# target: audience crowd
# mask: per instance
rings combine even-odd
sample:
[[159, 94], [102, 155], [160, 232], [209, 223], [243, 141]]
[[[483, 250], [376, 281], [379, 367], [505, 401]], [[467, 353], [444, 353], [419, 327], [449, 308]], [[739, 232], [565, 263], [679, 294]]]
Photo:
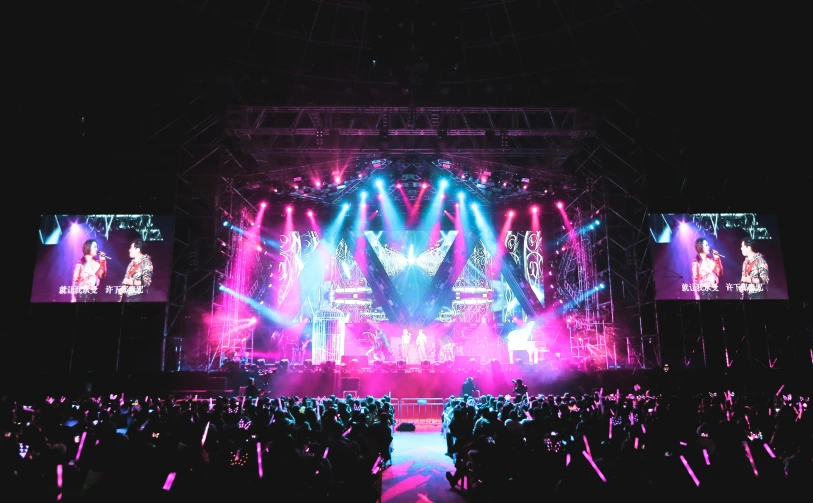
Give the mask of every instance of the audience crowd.
[[[21, 403], [10, 397], [2, 397], [2, 488], [18, 498], [55, 501], [94, 500], [127, 497], [175, 499], [179, 496], [205, 499], [258, 497], [289, 498], [298, 501], [322, 501], [327, 497], [371, 503], [380, 497], [381, 472], [390, 460], [396, 411], [391, 398], [242, 397], [213, 399], [110, 396], [48, 397], [36, 404]], [[621, 494], [647, 496], [737, 497], [764, 494], [794, 497], [809, 493], [805, 483], [813, 473], [813, 413], [808, 412], [809, 398], [779, 393], [739, 395], [727, 390], [702, 396], [662, 396], [638, 389], [620, 397], [618, 391], [556, 396], [520, 394], [450, 397], [443, 415], [447, 452], [456, 467], [445, 475], [450, 487], [477, 501], [502, 501], [507, 499]]]

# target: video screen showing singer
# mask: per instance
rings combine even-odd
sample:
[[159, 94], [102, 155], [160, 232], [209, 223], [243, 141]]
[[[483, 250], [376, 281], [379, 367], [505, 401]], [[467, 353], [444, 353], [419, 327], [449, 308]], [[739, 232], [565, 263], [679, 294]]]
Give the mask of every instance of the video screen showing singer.
[[126, 269], [125, 277], [122, 281], [122, 286], [118, 288], [122, 302], [142, 302], [145, 298], [152, 280], [154, 269], [153, 263], [151, 257], [144, 253], [146, 245], [144, 241], [140, 239], [136, 239], [130, 242], [129, 255], [131, 260]]
[[96, 240], [92, 239], [88, 239], [83, 243], [82, 250], [82, 257], [77, 263], [74, 268], [72, 279], [72, 287], [71, 291], [72, 297], [71, 302], [96, 302], [101, 281], [105, 279], [107, 272], [107, 264], [106, 255], [98, 250], [98, 244]]
[[707, 239], [703, 238], [699, 238], [695, 240], [694, 247], [697, 254], [691, 265], [693, 289], [697, 300], [713, 300], [719, 298], [719, 285], [723, 272], [722, 256], [716, 250], [712, 250]]

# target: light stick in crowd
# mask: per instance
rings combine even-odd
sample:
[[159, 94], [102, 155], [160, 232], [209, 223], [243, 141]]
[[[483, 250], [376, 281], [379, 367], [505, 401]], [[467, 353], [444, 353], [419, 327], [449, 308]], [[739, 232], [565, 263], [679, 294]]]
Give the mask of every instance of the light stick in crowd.
[[763, 444], [763, 445], [766, 451], [767, 451], [771, 458], [776, 458], [776, 456], [769, 445], [767, 443]]
[[591, 455], [586, 451], [582, 451], [582, 453], [602, 481], [602, 482], [606, 483], [608, 481], [604, 475], [600, 470], [594, 461]]
[[62, 493], [61, 489], [63, 485], [63, 465], [59, 463], [56, 467], [57, 482], [57, 486], [60, 490], [57, 496], [57, 501], [60, 501], [62, 498]]
[[176, 472], [170, 472], [168, 475], [166, 480], [163, 486], [163, 490], [168, 491], [170, 490], [172, 486], [176, 476]]
[[256, 451], [257, 449], [258, 469], [258, 474], [260, 479], [264, 478], [263, 477], [262, 453], [261, 443], [257, 441]]
[[697, 487], [699, 487], [700, 483], [699, 479], [697, 477], [691, 468], [687, 461], [683, 455], [681, 455], [680, 458], [684, 466]]
[[568, 453], [566, 455], [566, 467], [569, 466], [569, 465], [571, 461], [571, 455], [572, 454]]
[[83, 431], [80, 441], [75, 459], [77, 461], [79, 460], [81, 455], [84, 444], [86, 439], [87, 433], [87, 431]]
[[642, 432], [644, 434], [646, 434], [646, 428], [644, 424], [639, 425], [641, 426]]
[[608, 434], [609, 439], [612, 439], [613, 429], [613, 418], [609, 418], [609, 436]]
[[382, 457], [378, 456], [373, 466], [372, 470], [372, 474], [376, 474], [380, 470], [380, 466], [381, 458]]
[[743, 441], [743, 444], [745, 448], [747, 456], [751, 465], [755, 477], [759, 477], [759, 475], [754, 459], [750, 450], [750, 448], [747, 441]]
[[776, 395], [774, 396], [779, 396], [784, 388], [785, 384], [782, 384], [776, 393]]
[[634, 440], [634, 449], [636, 449], [636, 451], [639, 447], [639, 437], [635, 437]]
[[710, 460], [708, 451], [705, 449], [703, 449], [703, 454], [705, 462], [707, 466], [710, 466]]
[[207, 423], [202, 436], [201, 445], [204, 446], [207, 438], [210, 422], [207, 422]]
[[330, 449], [326, 447], [324, 452], [323, 455], [323, 459], [327, 459], [329, 450]]
[[585, 445], [587, 454], [590, 455], [591, 455], [589, 443], [587, 436], [586, 435], [582, 437]]
[[247, 397], [243, 396], [241, 402], [241, 410], [244, 410], [245, 398]]
[[351, 426], [341, 435], [344, 437], [346, 437], [352, 430], [352, 426]]

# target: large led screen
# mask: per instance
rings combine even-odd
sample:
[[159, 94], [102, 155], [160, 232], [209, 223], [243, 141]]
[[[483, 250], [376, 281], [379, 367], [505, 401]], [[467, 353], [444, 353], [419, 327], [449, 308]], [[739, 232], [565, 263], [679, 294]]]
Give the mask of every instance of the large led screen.
[[657, 300], [733, 300], [788, 299], [787, 286], [776, 217], [770, 214], [744, 213], [703, 213], [699, 214], [653, 214], [649, 215], [650, 237], [652, 242], [653, 272]]
[[67, 303], [106, 302], [167, 302], [171, 269], [174, 217], [146, 214], [98, 214], [93, 215], [42, 215], [38, 235], [38, 246], [31, 300], [36, 303], [55, 302]]

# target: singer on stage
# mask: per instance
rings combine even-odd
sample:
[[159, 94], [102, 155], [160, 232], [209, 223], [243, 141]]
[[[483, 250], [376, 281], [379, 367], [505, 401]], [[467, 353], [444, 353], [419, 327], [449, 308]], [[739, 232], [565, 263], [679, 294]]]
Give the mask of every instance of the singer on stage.
[[769, 281], [769, 270], [768, 265], [762, 254], [758, 253], [753, 250], [753, 239], [746, 238], [741, 241], [741, 252], [745, 258], [743, 264], [741, 282], [739, 286], [739, 290], [742, 294], [744, 300], [754, 300], [767, 298], [767, 288]]
[[723, 273], [723, 266], [721, 260], [721, 256], [715, 250], [711, 250], [708, 241], [703, 238], [698, 238], [695, 242], [696, 257], [692, 262], [692, 284], [696, 300], [718, 299], [718, 287], [720, 279]]
[[402, 357], [406, 363], [409, 363], [409, 351], [411, 339], [412, 334], [405, 328], [402, 332], [401, 343]]
[[[96, 302], [98, 290], [101, 281], [105, 278], [107, 271], [107, 265], [106, 256], [98, 251], [98, 245], [96, 241], [91, 239], [84, 242], [82, 249], [82, 259], [76, 264], [74, 268], [72, 284], [73, 288], [72, 293], [72, 302]], [[95, 258], [99, 256], [98, 260]]]
[[146, 296], [147, 292], [152, 280], [153, 270], [153, 264], [149, 255], [144, 253], [145, 245], [144, 241], [140, 239], [132, 240], [129, 250], [129, 254], [131, 261], [128, 266], [121, 287], [119, 287], [118, 292], [121, 296], [121, 301], [126, 302], [143, 302]]

